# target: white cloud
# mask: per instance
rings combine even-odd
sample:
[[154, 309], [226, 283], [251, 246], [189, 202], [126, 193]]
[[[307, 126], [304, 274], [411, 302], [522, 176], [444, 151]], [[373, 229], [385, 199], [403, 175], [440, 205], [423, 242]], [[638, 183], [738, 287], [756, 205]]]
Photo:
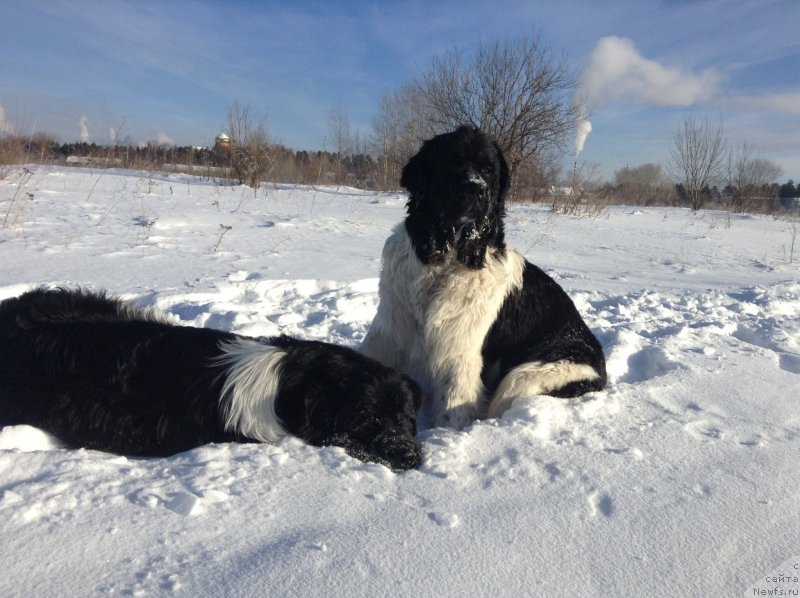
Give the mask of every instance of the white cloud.
[[90, 121], [84, 114], [79, 120], [80, 134], [81, 141], [85, 143], [89, 142], [90, 138], [88, 126]]
[[656, 106], [690, 106], [709, 99], [713, 96], [719, 83], [719, 75], [710, 69], [697, 74], [690, 73], [675, 67], [670, 67], [642, 56], [631, 39], [611, 36], [601, 38], [589, 55], [587, 64], [581, 75], [581, 88], [589, 107], [596, 108], [615, 100], [621, 100]]
[[670, 67], [642, 56], [631, 39], [612, 36], [600, 38], [588, 57], [586, 66], [581, 73], [578, 92], [573, 100], [578, 109], [579, 117], [575, 140], [576, 158], [582, 152], [589, 134], [593, 129], [588, 117], [589, 112], [602, 107], [613, 101], [624, 101], [661, 107], [674, 106], [687, 107], [710, 99], [716, 91], [720, 78], [716, 71], [706, 70], [699, 74], [694, 74], [675, 67]]
[[14, 135], [15, 131], [14, 127], [6, 120], [6, 115], [4, 107], [0, 103], [0, 134], [6, 133], [4, 134]]
[[794, 91], [790, 92], [766, 94], [758, 96], [740, 96], [732, 98], [731, 102], [736, 106], [747, 109], [776, 113], [794, 115], [800, 115], [800, 91]]

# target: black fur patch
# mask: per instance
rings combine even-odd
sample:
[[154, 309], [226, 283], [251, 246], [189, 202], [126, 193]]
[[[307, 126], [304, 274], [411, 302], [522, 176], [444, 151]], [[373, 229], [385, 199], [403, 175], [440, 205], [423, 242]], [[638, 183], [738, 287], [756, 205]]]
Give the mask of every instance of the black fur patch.
[[[220, 363], [221, 344], [246, 338], [218, 330], [170, 325], [154, 314], [100, 294], [67, 290], [35, 290], [0, 304], [0, 425], [28, 424], [50, 432], [69, 445], [129, 455], [166, 456], [211, 442], [254, 441], [238, 432], [225, 429], [221, 392], [229, 369]], [[421, 400], [421, 392], [415, 382], [351, 350], [329, 344], [281, 337], [252, 339], [285, 352], [279, 370], [275, 409], [284, 430], [314, 445], [339, 445], [359, 459], [379, 462], [398, 470], [418, 466], [422, 454], [416, 440], [415, 408]]]

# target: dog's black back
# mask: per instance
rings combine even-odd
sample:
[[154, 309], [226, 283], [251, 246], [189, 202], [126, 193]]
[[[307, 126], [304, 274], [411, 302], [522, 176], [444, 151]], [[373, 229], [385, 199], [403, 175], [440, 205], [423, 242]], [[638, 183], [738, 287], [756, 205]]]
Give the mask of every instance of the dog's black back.
[[[358, 459], [380, 462], [395, 469], [409, 469], [420, 463], [421, 453], [416, 437], [415, 410], [422, 401], [421, 390], [412, 380], [352, 350], [321, 342], [300, 340], [284, 336], [254, 339], [217, 330], [172, 325], [153, 313], [98, 294], [67, 290], [35, 290], [0, 304], [0, 425], [28, 424], [51, 433], [70, 446], [90, 448], [128, 455], [166, 456], [212, 442], [272, 441], [288, 432], [312, 444], [341, 446]], [[230, 411], [234, 402], [241, 407], [232, 421]]]
[[558, 397], [573, 397], [604, 388], [607, 380], [604, 354], [600, 343], [586, 325], [569, 296], [554, 280], [534, 264], [526, 261], [523, 276], [523, 283], [519, 291], [508, 295], [484, 342], [482, 353], [484, 359], [483, 380], [490, 392], [494, 391], [499, 381], [514, 367], [527, 362], [554, 363], [562, 360], [590, 365], [598, 374], [598, 378], [589, 380], [581, 380], [550, 391], [550, 395]]
[[38, 290], [0, 303], [0, 362], [2, 369], [0, 388], [0, 425], [28, 424], [48, 431], [69, 445], [133, 455], [171, 454], [213, 441], [247, 440], [236, 434], [226, 432], [218, 415], [224, 368], [213, 361], [220, 354], [219, 341], [232, 340], [234, 335], [210, 329], [171, 326], [143, 310], [87, 292], [53, 292]]

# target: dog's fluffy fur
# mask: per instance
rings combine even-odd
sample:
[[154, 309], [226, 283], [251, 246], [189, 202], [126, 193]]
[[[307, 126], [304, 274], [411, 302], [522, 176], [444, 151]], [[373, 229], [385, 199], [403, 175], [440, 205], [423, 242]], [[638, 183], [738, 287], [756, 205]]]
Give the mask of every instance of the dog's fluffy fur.
[[427, 141], [404, 167], [401, 183], [409, 192], [406, 221], [396, 227], [384, 246], [378, 311], [360, 351], [410, 375], [423, 386], [427, 399], [422, 415], [430, 424], [462, 428], [477, 417], [501, 415], [517, 397], [545, 394], [561, 397], [572, 397], [603, 388], [606, 382], [605, 360], [600, 344], [583, 321], [570, 299], [555, 281], [516, 252], [506, 248], [504, 237], [504, 202], [510, 183], [508, 167], [498, 145], [477, 129], [466, 126]]
[[419, 387], [412, 380], [352, 350], [320, 342], [296, 340], [288, 337], [248, 338], [216, 330], [172, 325], [159, 315], [118, 300], [83, 291], [36, 290], [0, 303], [0, 425], [29, 424], [51, 433], [69, 445], [129, 455], [166, 456], [211, 442], [242, 441], [273, 442], [287, 434], [294, 435], [313, 445], [337, 445], [359, 459], [382, 463], [395, 469], [410, 469], [420, 463], [420, 448], [417, 443], [415, 411], [422, 399]]

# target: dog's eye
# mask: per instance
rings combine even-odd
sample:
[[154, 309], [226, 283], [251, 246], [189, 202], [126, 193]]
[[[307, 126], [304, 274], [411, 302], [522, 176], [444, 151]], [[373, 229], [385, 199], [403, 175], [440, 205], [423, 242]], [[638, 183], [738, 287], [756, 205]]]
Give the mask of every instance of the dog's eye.
[[372, 416], [374, 417], [369, 417], [362, 421], [356, 423], [353, 427], [352, 432], [358, 435], [363, 435], [369, 437], [378, 433], [382, 427], [379, 418]]

